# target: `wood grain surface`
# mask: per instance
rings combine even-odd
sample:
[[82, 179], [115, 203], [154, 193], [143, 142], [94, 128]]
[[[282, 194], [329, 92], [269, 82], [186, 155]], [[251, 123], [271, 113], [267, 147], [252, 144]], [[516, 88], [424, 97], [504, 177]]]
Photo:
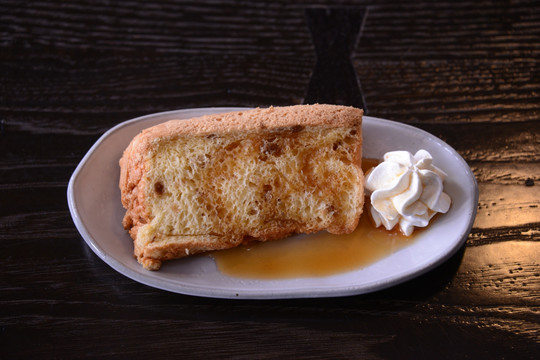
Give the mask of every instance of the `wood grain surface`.
[[[515, 359], [537, 359], [540, 353], [540, 5], [538, 1], [433, 2], [301, 1], [29, 1], [1, 0], [0, 11], [0, 358], [206, 358]], [[368, 115], [411, 124], [432, 133], [452, 146], [467, 162], [477, 178], [480, 192], [477, 219], [464, 247], [444, 264], [424, 275], [390, 289], [366, 295], [339, 298], [256, 301], [206, 299], [169, 293], [141, 285], [115, 272], [92, 252], [77, 232], [67, 207], [66, 190], [70, 175], [89, 148], [110, 127], [139, 115], [175, 109], [214, 106], [262, 106], [299, 104], [309, 100], [311, 85], [334, 104], [361, 101]], [[337, 14], [351, 14], [352, 23], [332, 35], [342, 43], [322, 42], [323, 46], [340, 53], [334, 55], [317, 51], [315, 44], [329, 34], [324, 26], [308, 26], [315, 16]], [[344, 91], [324, 92], [328, 87], [330, 83]], [[334, 69], [347, 67], [347, 76]]]

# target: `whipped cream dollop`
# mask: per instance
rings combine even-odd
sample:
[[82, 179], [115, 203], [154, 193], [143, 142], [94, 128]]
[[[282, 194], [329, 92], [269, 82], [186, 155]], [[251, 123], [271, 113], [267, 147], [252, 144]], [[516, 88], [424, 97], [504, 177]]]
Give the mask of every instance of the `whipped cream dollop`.
[[383, 158], [385, 160], [366, 174], [365, 187], [371, 201], [370, 213], [377, 227], [383, 225], [387, 230], [391, 230], [398, 223], [401, 231], [406, 236], [411, 235], [415, 227], [426, 227], [433, 216], [437, 213], [445, 213], [450, 209], [451, 199], [443, 190], [443, 182], [448, 175], [432, 164], [432, 155], [425, 150], [420, 150], [415, 154], [405, 151], [395, 151], [386, 153]]

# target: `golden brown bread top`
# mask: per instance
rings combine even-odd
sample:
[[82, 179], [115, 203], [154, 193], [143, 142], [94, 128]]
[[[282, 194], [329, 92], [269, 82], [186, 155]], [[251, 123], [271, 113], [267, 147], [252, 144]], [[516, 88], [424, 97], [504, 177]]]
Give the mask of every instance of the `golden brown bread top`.
[[208, 115], [187, 120], [172, 120], [153, 127], [142, 132], [141, 138], [165, 137], [183, 134], [198, 135], [217, 133], [237, 132], [261, 129], [271, 129], [290, 126], [300, 123], [313, 126], [321, 125], [331, 127], [351, 126], [357, 123], [362, 114], [362, 110], [351, 107], [332, 105], [302, 105], [283, 107], [258, 108], [250, 110]]

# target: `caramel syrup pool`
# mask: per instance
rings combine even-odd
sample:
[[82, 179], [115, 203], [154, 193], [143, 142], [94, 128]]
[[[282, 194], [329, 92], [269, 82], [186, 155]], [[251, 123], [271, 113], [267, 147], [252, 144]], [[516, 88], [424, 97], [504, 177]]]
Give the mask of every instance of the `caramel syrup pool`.
[[[214, 252], [210, 255], [215, 259], [219, 271], [230, 276], [244, 278], [271, 279], [280, 279], [300, 277], [316, 277], [332, 275], [364, 267], [414, 242], [414, 235], [407, 237], [403, 235], [398, 231], [387, 231], [382, 228], [375, 228], [371, 222], [365, 207], [355, 232], [345, 235], [336, 235], [324, 232], [306, 235], [296, 235], [282, 240], [259, 243], [254, 243], [228, 250]], [[377, 161], [369, 159], [363, 159], [364, 172], [376, 165]]]

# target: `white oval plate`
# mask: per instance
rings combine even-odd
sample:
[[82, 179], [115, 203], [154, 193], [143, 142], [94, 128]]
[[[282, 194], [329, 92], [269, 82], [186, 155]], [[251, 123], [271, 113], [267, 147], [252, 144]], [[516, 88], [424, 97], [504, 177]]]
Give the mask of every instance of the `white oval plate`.
[[171, 119], [185, 119], [207, 114], [243, 110], [247, 108], [198, 108], [158, 113], [137, 118], [120, 124], [109, 130], [95, 143], [82, 160], [71, 177], [68, 188], [68, 203], [74, 223], [89, 247], [104, 261], [121, 274], [146, 285], [173, 292], [199, 296], [222, 298], [264, 299], [344, 296], [372, 292], [398, 284], [424, 273], [442, 263], [457, 251], [467, 238], [475, 217], [478, 199], [478, 190], [475, 178], [465, 161], [447, 144], [425, 131], [400, 123], [365, 116], [363, 122], [364, 158], [380, 158], [385, 152], [395, 150], [407, 150], [414, 153], [419, 149], [425, 149], [433, 155], [434, 163], [449, 175], [445, 183], [445, 191], [451, 196], [453, 203], [449, 212], [441, 216], [410, 245], [366, 267], [332, 276], [275, 280], [248, 280], [226, 276], [218, 271], [214, 262], [210, 257], [194, 257], [166, 262], [160, 271], [147, 271], [134, 259], [132, 240], [121, 225], [124, 211], [120, 201], [118, 161], [131, 139], [143, 129]]

